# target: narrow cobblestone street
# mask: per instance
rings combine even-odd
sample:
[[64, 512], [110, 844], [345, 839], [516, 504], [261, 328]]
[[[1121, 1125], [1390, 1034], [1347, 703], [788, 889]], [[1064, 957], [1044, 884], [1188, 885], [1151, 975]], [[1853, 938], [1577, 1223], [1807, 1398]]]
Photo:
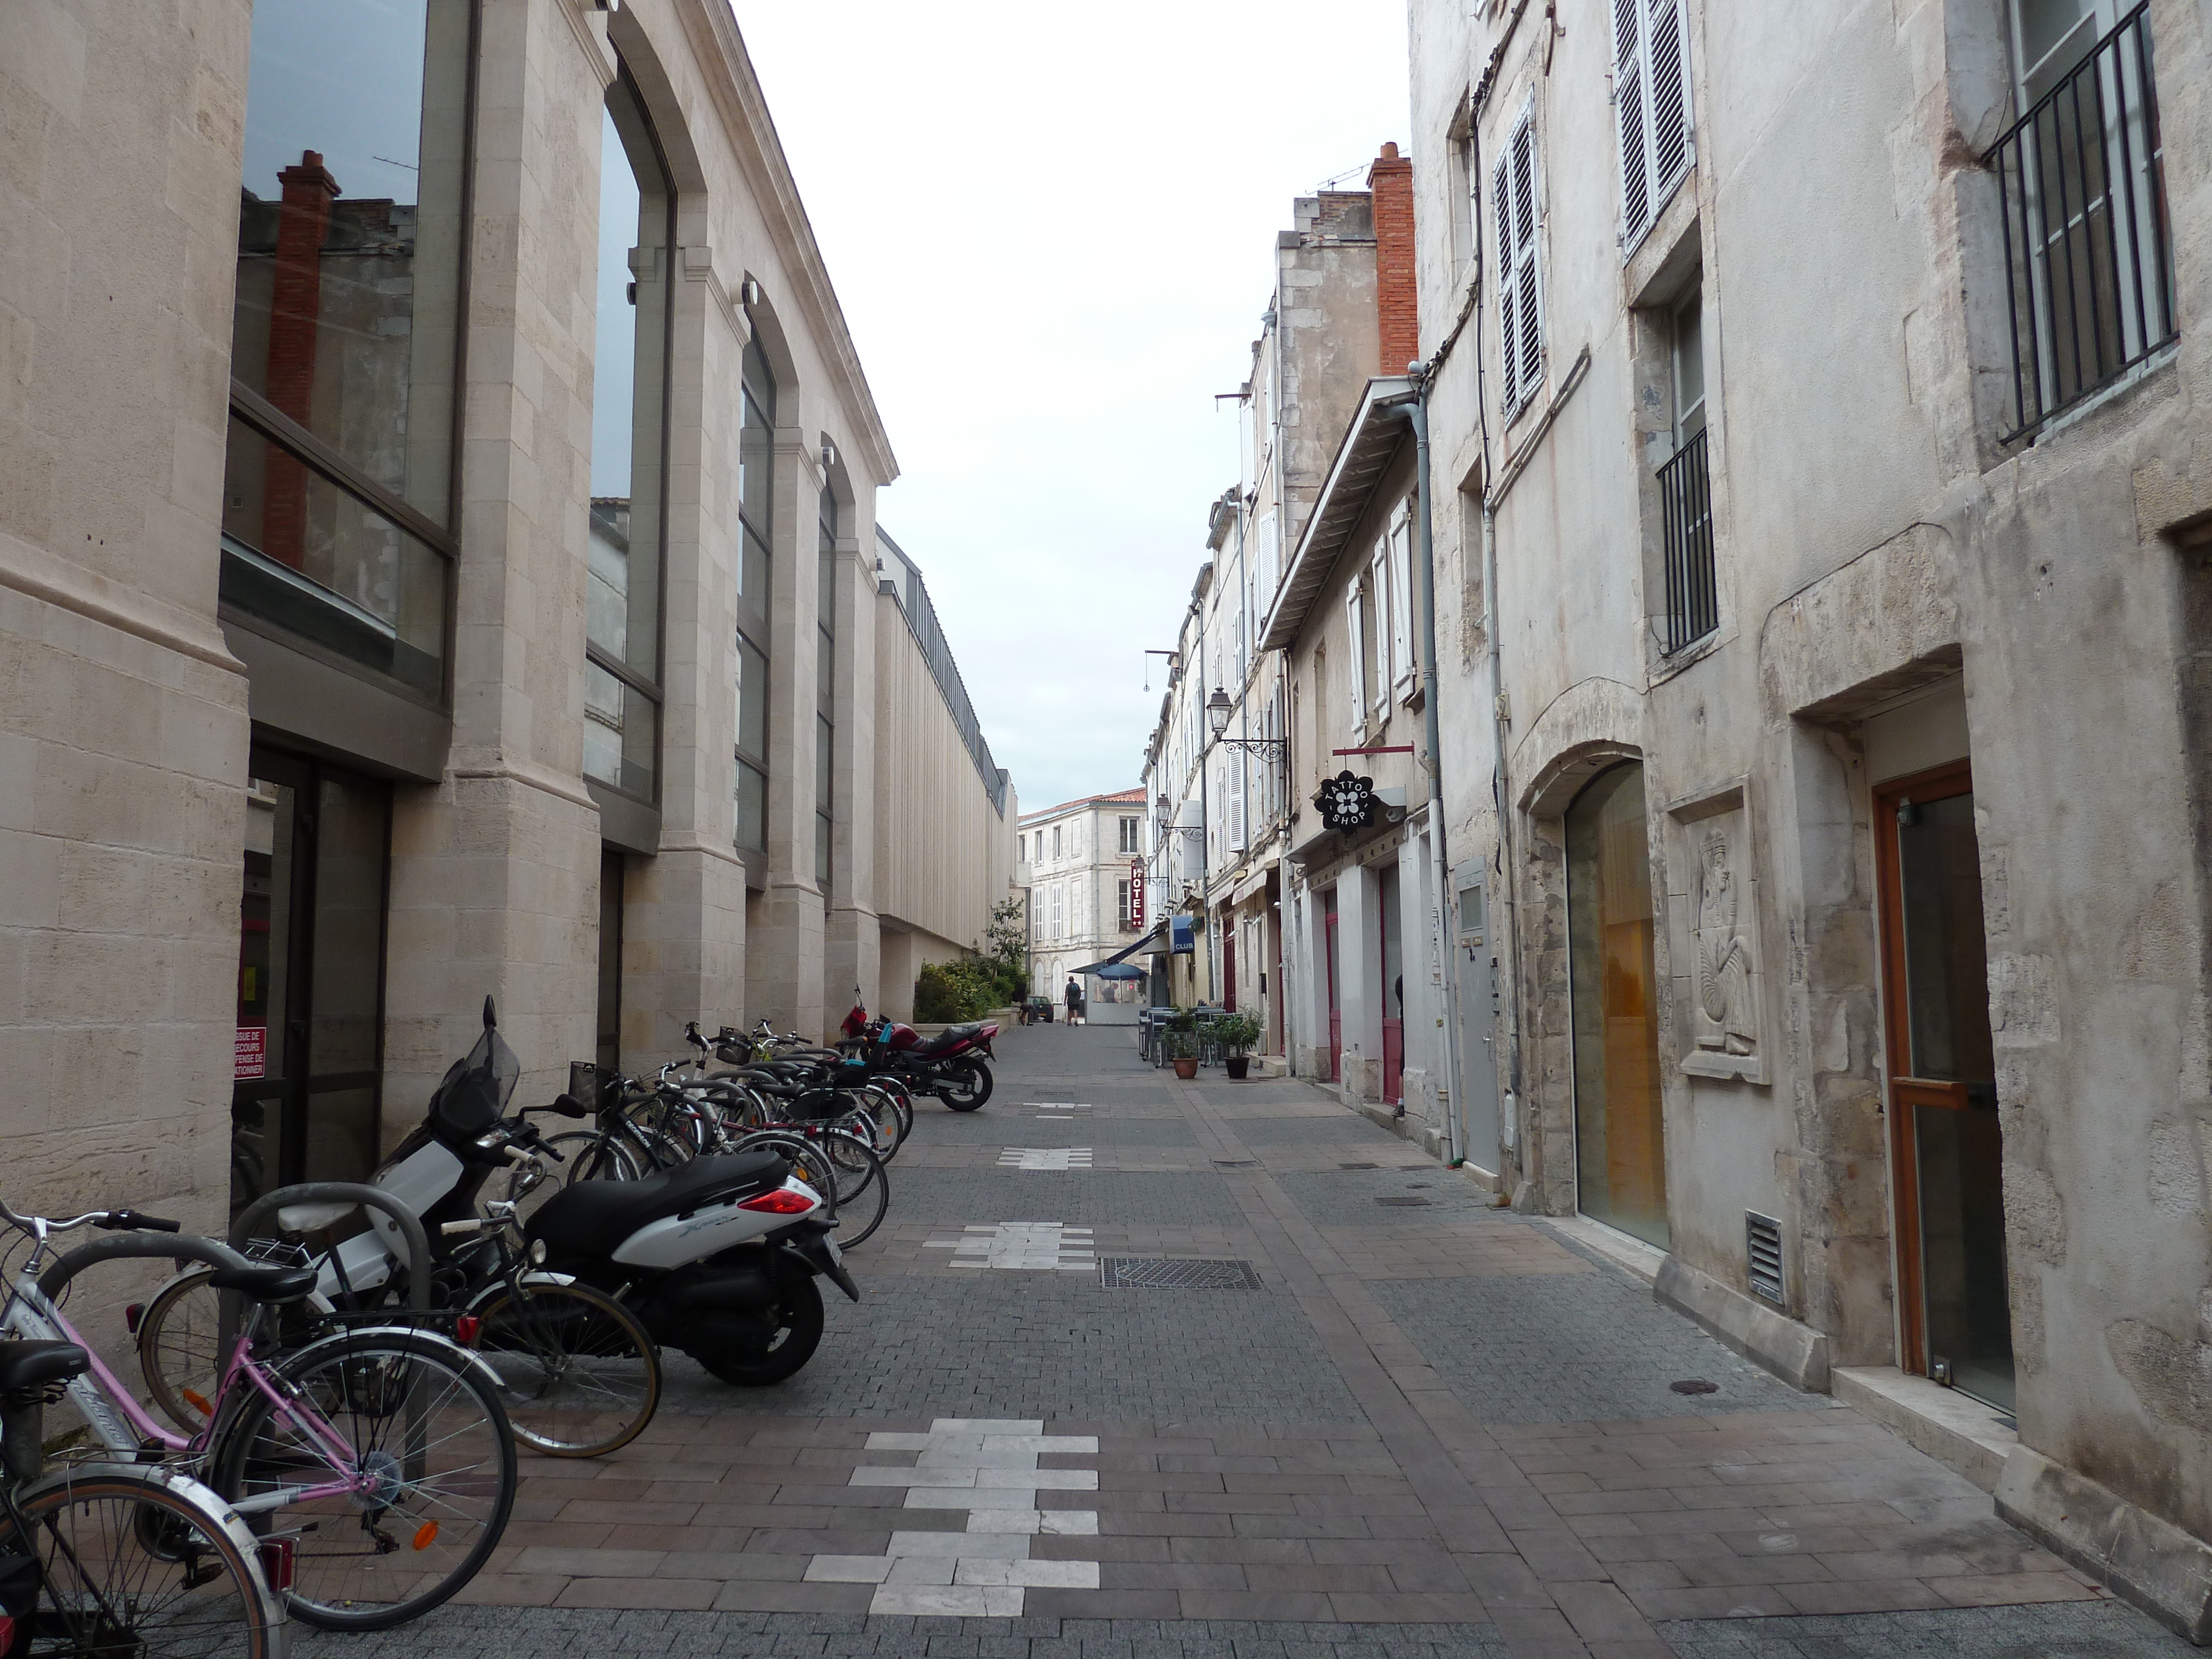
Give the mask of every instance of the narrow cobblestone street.
[[307, 1655], [921, 1655], [992, 1659], [1509, 1655], [1522, 1659], [1840, 1659], [1911, 1654], [2084, 1658], [2193, 1651], [1997, 1520], [1987, 1495], [1827, 1397], [1796, 1394], [1656, 1304], [1644, 1284], [1549, 1224], [1488, 1208], [1486, 1194], [1303, 1083], [1201, 1076], [1192, 1085], [1140, 1064], [1127, 1028], [1054, 1026], [1006, 1033], [994, 1097], [972, 1115], [927, 1103], [894, 1168], [890, 1218], [851, 1259], [865, 1302], [831, 1301], [831, 1328], [817, 1359], [790, 1384], [752, 1393], [726, 1389], [672, 1354], [669, 1396], [644, 1437], [599, 1462], [527, 1457], [517, 1514], [489, 1570], [454, 1605], [387, 1636], [301, 1638]]

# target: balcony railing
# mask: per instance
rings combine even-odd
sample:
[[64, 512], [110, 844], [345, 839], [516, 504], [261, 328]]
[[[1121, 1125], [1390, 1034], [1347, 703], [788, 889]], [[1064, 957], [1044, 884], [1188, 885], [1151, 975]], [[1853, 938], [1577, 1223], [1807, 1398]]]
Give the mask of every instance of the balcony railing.
[[2008, 295], [2014, 355], [2014, 423], [2007, 441], [2021, 437], [2112, 381], [2176, 336], [2176, 311], [2147, 0], [2130, 12], [2012, 127], [1984, 157], [1998, 179], [2008, 276]]
[[1718, 616], [1705, 429], [1699, 429], [1658, 472], [1664, 533], [1665, 650], [1672, 654], [1717, 630]]

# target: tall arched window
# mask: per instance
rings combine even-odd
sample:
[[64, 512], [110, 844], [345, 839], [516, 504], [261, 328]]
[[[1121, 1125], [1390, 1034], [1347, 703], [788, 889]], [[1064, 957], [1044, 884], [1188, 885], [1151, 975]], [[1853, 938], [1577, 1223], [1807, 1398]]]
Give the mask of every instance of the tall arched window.
[[743, 356], [739, 465], [739, 535], [737, 615], [737, 720], [734, 842], [742, 850], [765, 853], [767, 817], [769, 605], [771, 585], [772, 474], [776, 399], [775, 381], [757, 337], [748, 343]]
[[659, 616], [663, 545], [665, 447], [675, 191], [633, 84], [625, 71], [609, 89], [603, 119], [593, 378], [584, 769], [586, 776], [645, 802], [654, 799], [660, 690]]
[[241, 189], [219, 595], [227, 611], [434, 698], [443, 696], [447, 567], [457, 550], [452, 507], [472, 0], [391, 0], [374, 8], [331, 6], [316, 0], [260, 0], [253, 8]]
[[817, 708], [816, 740], [816, 878], [826, 896], [830, 883], [833, 815], [834, 686], [838, 501], [826, 485], [820, 496], [817, 533], [819, 572], [817, 595]]

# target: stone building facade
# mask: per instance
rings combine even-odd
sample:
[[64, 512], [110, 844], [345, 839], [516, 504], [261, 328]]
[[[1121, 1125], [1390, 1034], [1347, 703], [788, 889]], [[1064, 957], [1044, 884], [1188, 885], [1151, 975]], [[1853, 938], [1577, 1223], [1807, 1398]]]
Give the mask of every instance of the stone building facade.
[[1519, 5], [1415, 3], [1411, 15], [1421, 318], [1455, 938], [1480, 937], [1501, 975], [1492, 1079], [1504, 1103], [1492, 1137], [1468, 1125], [1467, 1152], [1523, 1208], [1568, 1218], [1655, 1275], [1660, 1293], [1786, 1376], [1850, 1398], [1996, 1490], [2002, 1511], [2201, 1642], [2212, 1626], [2212, 1040], [2208, 1034], [2204, 550], [2212, 508], [2205, 320], [2212, 296], [2212, 42], [2197, 5], [1809, 4], [1751, 23], [1690, 0], [1620, 8], [1606, 27]]
[[295, 0], [216, 0], [169, 12], [34, 3], [9, 11], [0, 61], [0, 222], [17, 257], [0, 270], [0, 1040], [25, 1087], [1, 1116], [14, 1201], [56, 1207], [122, 1200], [214, 1224], [227, 1199], [284, 1180], [359, 1175], [408, 1126], [492, 995], [535, 1095], [550, 1097], [572, 1059], [640, 1066], [673, 1050], [685, 1018], [824, 1029], [859, 984], [872, 1006], [904, 1013], [917, 958], [979, 939], [1012, 879], [1016, 801], [981, 738], [919, 575], [875, 522], [896, 465], [728, 7], [700, 0], [422, 0], [360, 15]]
[[1048, 996], [1063, 1008], [1067, 981], [1074, 976], [1091, 1003], [1118, 1006], [1139, 1001], [1138, 982], [1081, 975], [1081, 969], [1114, 957], [1138, 943], [1149, 918], [1141, 868], [1149, 846], [1145, 798], [1141, 788], [1083, 798], [1020, 817], [1017, 842], [1018, 867], [1025, 892], [1030, 934], [1029, 977], [1032, 994]]

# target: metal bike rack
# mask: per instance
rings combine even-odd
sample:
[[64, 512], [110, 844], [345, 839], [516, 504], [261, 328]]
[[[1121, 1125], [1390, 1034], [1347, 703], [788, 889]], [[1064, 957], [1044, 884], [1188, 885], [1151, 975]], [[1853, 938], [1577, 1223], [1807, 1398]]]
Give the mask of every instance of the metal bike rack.
[[[407, 1249], [410, 1310], [423, 1314], [431, 1310], [431, 1254], [427, 1231], [412, 1209], [383, 1189], [356, 1182], [319, 1182], [276, 1188], [250, 1204], [232, 1223], [228, 1237], [232, 1247], [242, 1254], [261, 1223], [282, 1208], [293, 1204], [344, 1202], [385, 1212], [397, 1225]], [[419, 1478], [424, 1456], [426, 1407], [417, 1394], [411, 1393], [407, 1403], [408, 1433], [405, 1467], [410, 1478]], [[217, 1351], [226, 1368], [238, 1330], [242, 1298], [234, 1291], [221, 1295]]]
[[429, 1272], [432, 1257], [427, 1233], [421, 1221], [407, 1206], [383, 1189], [356, 1182], [319, 1182], [276, 1188], [252, 1203], [233, 1221], [228, 1236], [230, 1247], [242, 1252], [255, 1236], [258, 1224], [281, 1208], [294, 1204], [344, 1202], [380, 1210], [392, 1218], [407, 1246], [410, 1310], [424, 1313], [431, 1310]]

